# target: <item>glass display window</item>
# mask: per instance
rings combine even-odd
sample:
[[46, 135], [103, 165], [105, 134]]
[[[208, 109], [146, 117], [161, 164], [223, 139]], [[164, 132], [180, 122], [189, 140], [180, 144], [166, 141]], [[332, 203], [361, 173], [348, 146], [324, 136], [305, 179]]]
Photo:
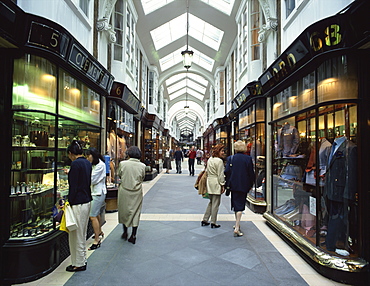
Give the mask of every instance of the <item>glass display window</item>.
[[275, 96], [273, 98], [273, 113], [272, 115], [274, 120], [294, 113], [298, 111], [309, 107], [315, 105], [315, 74], [314, 72], [305, 76]]
[[[66, 89], [57, 86], [58, 78], [57, 67], [45, 59], [32, 55], [25, 55], [24, 57], [14, 60], [14, 78], [12, 102], [12, 150], [12, 159], [9, 195], [10, 203], [10, 239], [28, 239], [40, 237], [58, 229], [59, 216], [63, 201], [68, 195], [68, 187], [67, 170], [71, 164], [65, 148], [75, 139], [85, 141], [84, 148], [92, 147], [100, 148], [101, 133], [100, 122], [100, 95], [96, 93], [77, 80], [69, 76], [69, 87], [78, 87], [80, 91], [76, 97], [69, 94], [69, 103], [62, 105], [63, 116], [58, 115], [57, 104], [58, 98], [62, 98], [61, 102], [66, 102]], [[59, 75], [65, 79], [65, 73], [60, 70]], [[60, 80], [61, 85], [67, 86], [64, 80]]]
[[56, 103], [57, 91], [56, 87], [57, 81], [57, 67], [49, 61], [37, 56], [26, 54], [24, 57], [14, 60], [13, 91], [13, 96], [12, 101], [13, 109], [30, 109], [41, 110], [54, 113], [56, 112]]
[[71, 118], [77, 118], [82, 121], [91, 124], [100, 125], [100, 95], [88, 87], [80, 81], [76, 79], [60, 68], [59, 93], [59, 114]]
[[353, 62], [348, 59], [348, 56], [342, 56], [327, 60], [319, 66], [317, 71], [318, 75], [317, 94], [318, 92], [318, 102], [324, 102], [343, 99], [354, 99], [358, 97], [358, 86], [356, 72], [356, 66]]
[[351, 256], [356, 257], [358, 253], [358, 222], [357, 159], [356, 133], [357, 121], [357, 105], [353, 103], [322, 106], [315, 110], [299, 113], [294, 116], [273, 122], [274, 137], [273, 184], [273, 214], [295, 230], [311, 243], [334, 255]]

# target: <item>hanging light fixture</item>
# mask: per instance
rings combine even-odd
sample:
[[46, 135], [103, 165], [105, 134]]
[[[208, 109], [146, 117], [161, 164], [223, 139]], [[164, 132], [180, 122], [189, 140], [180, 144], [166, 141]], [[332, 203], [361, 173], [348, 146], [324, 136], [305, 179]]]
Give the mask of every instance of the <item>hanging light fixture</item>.
[[187, 90], [188, 86], [188, 75], [186, 70], [186, 103], [184, 107], [186, 113], [188, 112], [189, 108], [188, 101], [187, 103], [188, 99], [188, 94]]
[[187, 28], [186, 37], [186, 50], [181, 52], [181, 53], [183, 57], [183, 66], [188, 70], [191, 66], [192, 65], [193, 51], [189, 51], [188, 46], [189, 25], [189, 0], [187, 0], [187, 23], [186, 30]]

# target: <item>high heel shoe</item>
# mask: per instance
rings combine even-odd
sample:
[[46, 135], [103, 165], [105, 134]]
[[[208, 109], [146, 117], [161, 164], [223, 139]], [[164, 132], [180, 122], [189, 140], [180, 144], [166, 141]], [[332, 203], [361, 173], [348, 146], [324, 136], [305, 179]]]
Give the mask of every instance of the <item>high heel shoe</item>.
[[[99, 238], [100, 237], [104, 238], [104, 232], [102, 232], [99, 234]], [[94, 239], [95, 239], [95, 235], [91, 237], [93, 238]]]
[[238, 231], [234, 231], [234, 237], [239, 237], [243, 236], [243, 234], [239, 229]]
[[211, 223], [211, 228], [218, 228], [222, 226], [218, 224]]
[[201, 226], [206, 226], [210, 225], [210, 223], [205, 221], [201, 221]]
[[136, 242], [136, 236], [131, 235], [131, 237], [127, 240], [133, 244], [137, 243]]
[[98, 240], [100, 241], [96, 244], [92, 244], [88, 250], [95, 250], [99, 248], [100, 248], [101, 244], [101, 240]]

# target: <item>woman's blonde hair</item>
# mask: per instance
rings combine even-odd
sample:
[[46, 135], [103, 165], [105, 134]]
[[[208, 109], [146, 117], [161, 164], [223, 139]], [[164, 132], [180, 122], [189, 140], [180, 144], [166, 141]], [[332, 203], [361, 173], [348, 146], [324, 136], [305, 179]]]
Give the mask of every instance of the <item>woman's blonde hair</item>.
[[234, 151], [237, 153], [242, 153], [246, 152], [247, 148], [247, 147], [244, 141], [239, 140], [234, 143]]

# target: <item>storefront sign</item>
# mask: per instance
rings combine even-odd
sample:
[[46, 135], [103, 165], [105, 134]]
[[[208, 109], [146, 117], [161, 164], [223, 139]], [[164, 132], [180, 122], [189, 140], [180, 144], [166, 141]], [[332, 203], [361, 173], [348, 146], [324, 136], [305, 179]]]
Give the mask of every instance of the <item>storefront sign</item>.
[[118, 82], [114, 82], [110, 93], [110, 96], [120, 99], [121, 99], [125, 109], [132, 114], [136, 114], [138, 113], [141, 106], [141, 103], [139, 99], [129, 90], [127, 86], [123, 84]]
[[238, 108], [244, 104], [250, 99], [256, 96], [259, 96], [263, 94], [262, 86], [260, 82], [258, 81], [254, 81], [250, 83], [233, 99], [232, 103], [234, 110]]
[[344, 15], [338, 15], [323, 20], [314, 24], [309, 27], [302, 33], [261, 76], [259, 79], [263, 87], [263, 91], [266, 92], [281, 82], [299, 68], [318, 54], [331, 50], [341, 48], [350, 43], [350, 37], [347, 30], [350, 25], [340, 24], [346, 19]]
[[107, 90], [110, 83], [111, 76], [102, 68], [98, 62], [80, 47], [75, 42], [72, 46], [68, 61], [78, 69], [78, 70], [86, 75], [103, 88]]
[[71, 39], [68, 35], [61, 32], [44, 24], [33, 21], [32, 20], [27, 42], [30, 46], [31, 45], [39, 46], [48, 50], [65, 59], [67, 52], [69, 43]]

